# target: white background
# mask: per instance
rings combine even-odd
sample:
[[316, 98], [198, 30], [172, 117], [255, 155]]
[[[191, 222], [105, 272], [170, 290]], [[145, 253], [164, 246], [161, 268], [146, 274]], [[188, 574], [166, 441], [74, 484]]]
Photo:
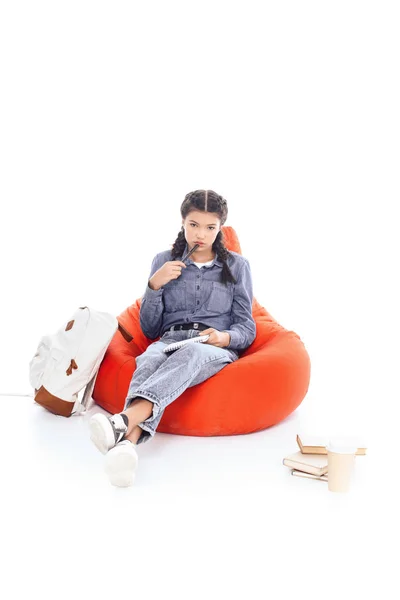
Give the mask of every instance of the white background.
[[[197, 188], [213, 189], [228, 199], [228, 225], [233, 226], [252, 268], [255, 296], [280, 324], [299, 333], [311, 357], [312, 373], [309, 393], [301, 406], [318, 422], [329, 424], [333, 418], [374, 440], [390, 442], [389, 430], [398, 431], [399, 299], [398, 291], [399, 117], [399, 24], [397, 2], [251, 1], [88, 2], [3, 1], [0, 10], [1, 312], [0, 393], [29, 393], [28, 364], [42, 335], [54, 332], [81, 304], [118, 314], [143, 294], [153, 255], [171, 246], [182, 224], [179, 209], [186, 193]], [[296, 555], [302, 542], [293, 538], [290, 552]], [[115, 512], [111, 509], [105, 520], [107, 528]], [[126, 513], [117, 530], [123, 535]]]

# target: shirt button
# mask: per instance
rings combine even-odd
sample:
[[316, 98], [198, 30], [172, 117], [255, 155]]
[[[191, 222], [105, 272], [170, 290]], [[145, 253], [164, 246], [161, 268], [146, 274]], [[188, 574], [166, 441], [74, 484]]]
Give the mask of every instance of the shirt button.
[[197, 304], [201, 303], [199, 302], [201, 301], [197, 300]]
[[197, 275], [196, 278], [199, 279], [200, 277], [200, 275]]
[[201, 288], [199, 287], [201, 286], [197, 285], [197, 289]]

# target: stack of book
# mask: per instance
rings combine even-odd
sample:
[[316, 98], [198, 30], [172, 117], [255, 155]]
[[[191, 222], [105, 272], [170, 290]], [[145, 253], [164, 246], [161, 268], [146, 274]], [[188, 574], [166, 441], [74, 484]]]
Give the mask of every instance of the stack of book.
[[[283, 464], [291, 469], [291, 474], [295, 476], [310, 478], [328, 482], [328, 459], [326, 446], [329, 440], [323, 436], [317, 436], [302, 433], [296, 435], [296, 440], [300, 450], [287, 456], [283, 460]], [[355, 455], [366, 455], [366, 448], [364, 444], [360, 444]]]

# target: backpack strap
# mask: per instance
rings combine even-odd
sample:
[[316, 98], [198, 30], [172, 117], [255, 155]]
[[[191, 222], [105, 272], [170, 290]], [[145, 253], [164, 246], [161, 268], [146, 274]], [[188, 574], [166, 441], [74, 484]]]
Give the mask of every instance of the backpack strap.
[[76, 414], [83, 414], [91, 407], [92, 403], [92, 394], [94, 389], [95, 383], [99, 370], [98, 370], [85, 387], [85, 391], [80, 402], [78, 398], [75, 402], [72, 413]]
[[118, 322], [118, 329], [125, 340], [129, 343], [133, 340], [133, 336]]

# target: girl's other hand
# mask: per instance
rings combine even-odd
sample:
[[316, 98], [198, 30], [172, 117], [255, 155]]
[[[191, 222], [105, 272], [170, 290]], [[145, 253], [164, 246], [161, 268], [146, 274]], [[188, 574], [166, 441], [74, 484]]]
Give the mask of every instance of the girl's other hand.
[[221, 332], [213, 328], [209, 328], [202, 331], [201, 330], [200, 335], [208, 335], [210, 336], [206, 342], [204, 343], [213, 345], [219, 347], [227, 347], [230, 342], [230, 337], [229, 333], [225, 332]]

